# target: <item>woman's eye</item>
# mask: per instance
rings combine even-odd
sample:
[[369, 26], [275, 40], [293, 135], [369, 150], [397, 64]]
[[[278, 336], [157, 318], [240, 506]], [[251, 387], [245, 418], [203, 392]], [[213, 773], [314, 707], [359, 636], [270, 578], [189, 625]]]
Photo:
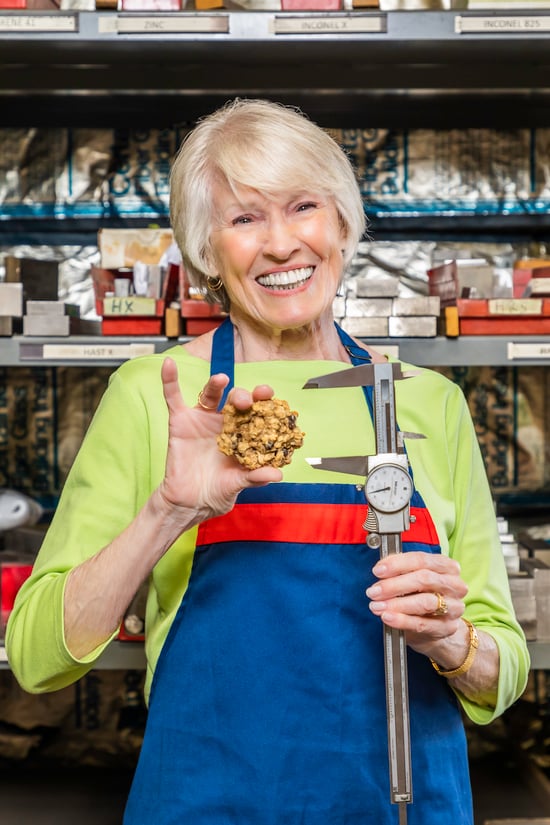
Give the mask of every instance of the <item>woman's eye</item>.
[[232, 225], [238, 225], [251, 223], [253, 221], [253, 217], [252, 216], [247, 214], [248, 215], [241, 215], [237, 217], [232, 220]]
[[307, 201], [309, 202], [304, 202], [299, 204], [297, 208], [297, 211], [301, 212], [306, 211], [317, 208], [317, 203], [312, 201]]

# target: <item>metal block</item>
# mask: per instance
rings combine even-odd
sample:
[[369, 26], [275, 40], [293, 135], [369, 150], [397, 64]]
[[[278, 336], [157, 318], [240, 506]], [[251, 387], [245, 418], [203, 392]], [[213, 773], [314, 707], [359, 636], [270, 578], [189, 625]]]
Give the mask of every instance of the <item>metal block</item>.
[[537, 640], [546, 642], [550, 641], [550, 568], [538, 568], [534, 570], [535, 593], [537, 620]]
[[8, 316], [21, 317], [23, 313], [23, 285], [20, 283], [0, 283], [0, 316]]
[[388, 298], [373, 298], [369, 299], [357, 298], [348, 298], [346, 301], [346, 318], [378, 317], [389, 316], [392, 311], [392, 299]]
[[526, 575], [509, 575], [509, 581], [512, 600], [517, 620], [523, 629], [528, 641], [535, 641], [537, 638], [537, 609], [535, 593], [535, 583], [533, 577]]
[[437, 333], [437, 318], [433, 316], [413, 316], [409, 317], [403, 316], [390, 316], [388, 327], [390, 337], [435, 337]]
[[400, 297], [394, 298], [393, 303], [392, 315], [397, 316], [434, 316], [438, 317], [440, 313], [440, 300], [439, 296], [416, 296], [414, 297]]
[[342, 296], [337, 296], [333, 301], [332, 308], [334, 317], [337, 319], [341, 319], [345, 317], [346, 311], [346, 299]]
[[63, 315], [41, 314], [39, 315], [25, 315], [23, 319], [23, 335], [28, 336], [68, 336], [70, 333], [70, 316]]
[[362, 337], [388, 337], [388, 317], [351, 318], [347, 317], [342, 320], [342, 327], [351, 335]]
[[374, 298], [378, 297], [389, 298], [394, 298], [398, 295], [399, 287], [399, 280], [390, 276], [378, 276], [371, 275], [364, 277], [357, 277], [355, 280], [356, 294], [358, 298]]
[[69, 315], [75, 317], [79, 317], [80, 313], [80, 306], [73, 304], [69, 304], [62, 301], [29, 300], [26, 302], [25, 315], [45, 315], [52, 316]]
[[[542, 560], [535, 558], [521, 558], [520, 562], [521, 570], [528, 575], [526, 580], [533, 580], [532, 591], [535, 601], [536, 623], [536, 641], [546, 642], [550, 641], [550, 567]], [[510, 579], [511, 584], [515, 579]]]

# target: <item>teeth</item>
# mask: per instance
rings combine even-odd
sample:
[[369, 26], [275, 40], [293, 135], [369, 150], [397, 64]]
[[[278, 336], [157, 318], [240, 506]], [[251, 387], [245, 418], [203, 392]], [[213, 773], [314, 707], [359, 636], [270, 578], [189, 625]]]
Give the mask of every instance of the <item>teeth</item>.
[[257, 279], [260, 284], [267, 287], [283, 289], [292, 289], [308, 280], [313, 273], [315, 267], [302, 267], [291, 271], [272, 273], [261, 276]]

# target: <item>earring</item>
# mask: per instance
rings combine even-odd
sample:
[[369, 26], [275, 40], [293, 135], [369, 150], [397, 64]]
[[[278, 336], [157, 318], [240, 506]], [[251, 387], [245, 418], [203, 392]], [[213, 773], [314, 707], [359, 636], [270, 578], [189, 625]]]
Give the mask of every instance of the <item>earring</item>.
[[208, 291], [209, 290], [212, 292], [216, 292], [220, 290], [223, 286], [223, 281], [219, 276], [215, 278], [208, 276], [206, 279]]

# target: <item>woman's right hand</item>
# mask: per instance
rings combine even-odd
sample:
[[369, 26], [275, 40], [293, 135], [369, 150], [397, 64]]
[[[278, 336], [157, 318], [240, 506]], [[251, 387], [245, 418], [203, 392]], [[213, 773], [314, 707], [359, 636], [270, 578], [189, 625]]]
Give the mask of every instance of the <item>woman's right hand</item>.
[[[182, 528], [186, 529], [208, 518], [226, 513], [232, 509], [239, 492], [243, 489], [282, 480], [282, 473], [278, 468], [267, 467], [251, 470], [241, 466], [235, 458], [224, 455], [218, 448], [216, 439], [222, 428], [223, 416], [217, 409], [229, 378], [223, 374], [212, 375], [200, 394], [201, 402], [192, 407], [185, 403], [180, 390], [176, 363], [170, 358], [165, 358], [161, 372], [164, 393], [169, 415], [168, 445], [164, 478], [159, 488], [160, 495], [174, 517], [181, 516]], [[251, 392], [238, 388], [231, 389], [229, 400], [239, 409], [247, 409], [257, 400], [272, 398], [273, 388], [261, 384]]]

